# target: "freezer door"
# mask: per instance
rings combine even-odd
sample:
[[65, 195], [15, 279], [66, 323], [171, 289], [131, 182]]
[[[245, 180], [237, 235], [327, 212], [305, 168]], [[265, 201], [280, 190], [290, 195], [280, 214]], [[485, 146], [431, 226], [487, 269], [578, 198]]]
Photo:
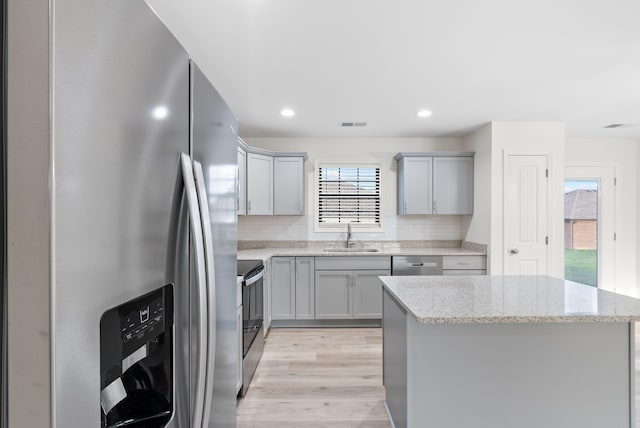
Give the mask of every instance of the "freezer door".
[[210, 218], [216, 289], [215, 298], [216, 315], [215, 364], [212, 393], [205, 405], [210, 406], [209, 428], [232, 428], [236, 426], [236, 416], [235, 412], [236, 398], [235, 376], [237, 352], [236, 339], [236, 287], [237, 231], [236, 189], [237, 183], [237, 120], [220, 96], [198, 67], [191, 61], [191, 109], [192, 131], [192, 152], [194, 160], [201, 164]]
[[[178, 165], [177, 154], [189, 151], [189, 86], [188, 55], [144, 1], [118, 0], [103, 1], [55, 0], [51, 20], [55, 35], [52, 39], [52, 132], [51, 201], [52, 211], [51, 260], [53, 372], [53, 425], [59, 427], [100, 427], [100, 389], [99, 324], [101, 313], [170, 282], [178, 289], [188, 284], [186, 279], [165, 280], [165, 267], [173, 189]], [[189, 369], [176, 366], [177, 373]], [[176, 396], [177, 405], [183, 399]]]

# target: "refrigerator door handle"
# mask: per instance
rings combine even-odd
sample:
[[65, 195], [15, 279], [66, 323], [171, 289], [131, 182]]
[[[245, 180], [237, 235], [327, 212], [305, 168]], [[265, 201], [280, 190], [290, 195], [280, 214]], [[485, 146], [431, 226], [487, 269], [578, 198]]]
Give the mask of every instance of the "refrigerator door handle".
[[215, 361], [216, 347], [216, 288], [213, 249], [213, 241], [209, 208], [208, 199], [202, 167], [199, 162], [194, 161], [193, 166], [195, 178], [196, 189], [198, 197], [204, 242], [204, 246], [206, 274], [206, 285], [205, 294], [207, 297], [208, 337], [207, 350], [208, 348], [206, 373], [205, 382], [205, 387], [203, 421], [203, 427], [208, 427], [212, 402]]
[[207, 371], [207, 341], [208, 331], [206, 287], [206, 263], [201, 216], [192, 163], [189, 155], [182, 153], [180, 155], [184, 185], [189, 214], [189, 221], [191, 225], [191, 233], [195, 251], [195, 266], [197, 282], [198, 334], [197, 340], [198, 346], [196, 357], [195, 392], [191, 426], [195, 428], [203, 427], [205, 391], [205, 382]]

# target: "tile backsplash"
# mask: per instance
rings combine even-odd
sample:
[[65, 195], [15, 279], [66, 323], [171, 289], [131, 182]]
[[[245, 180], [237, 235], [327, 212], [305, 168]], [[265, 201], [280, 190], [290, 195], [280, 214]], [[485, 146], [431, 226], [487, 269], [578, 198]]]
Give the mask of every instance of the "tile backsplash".
[[[415, 240], [463, 240], [462, 216], [455, 215], [409, 216], [385, 216], [383, 232], [363, 232], [353, 231], [353, 239], [363, 241], [392, 241]], [[302, 240], [317, 241], [333, 241], [345, 239], [346, 232], [314, 232], [314, 216], [240, 216], [238, 223], [238, 241], [253, 241], [257, 240], [288, 241]]]

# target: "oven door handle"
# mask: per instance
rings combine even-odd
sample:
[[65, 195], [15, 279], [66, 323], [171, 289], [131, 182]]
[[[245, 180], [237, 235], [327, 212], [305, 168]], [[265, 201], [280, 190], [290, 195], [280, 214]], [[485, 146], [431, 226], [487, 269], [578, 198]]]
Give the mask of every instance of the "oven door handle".
[[264, 269], [257, 274], [245, 280], [244, 286], [249, 286], [253, 284], [262, 279], [263, 279], [264, 273]]

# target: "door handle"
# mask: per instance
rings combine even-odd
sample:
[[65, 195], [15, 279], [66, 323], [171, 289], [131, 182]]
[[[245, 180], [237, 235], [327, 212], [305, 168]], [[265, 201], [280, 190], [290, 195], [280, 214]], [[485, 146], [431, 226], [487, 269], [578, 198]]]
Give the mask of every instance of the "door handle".
[[199, 162], [194, 161], [193, 166], [196, 188], [200, 210], [200, 214], [202, 226], [204, 247], [206, 282], [202, 296], [206, 296], [207, 315], [208, 323], [207, 327], [208, 333], [207, 342], [205, 392], [203, 403], [204, 407], [203, 418], [203, 427], [209, 427], [210, 414], [212, 403], [212, 397], [215, 361], [216, 345], [216, 291], [213, 244], [209, 206], [202, 167]]
[[203, 422], [205, 391], [205, 382], [207, 366], [207, 328], [206, 271], [206, 264], [201, 215], [192, 163], [189, 155], [182, 153], [180, 157], [182, 176], [188, 207], [192, 241], [195, 251], [195, 271], [197, 282], [198, 306], [198, 334], [196, 360], [195, 391], [193, 412], [191, 420], [193, 427], [201, 427]]
[[509, 251], [511, 255], [515, 255], [519, 254], [519, 250], [517, 248], [513, 248], [509, 250]]

